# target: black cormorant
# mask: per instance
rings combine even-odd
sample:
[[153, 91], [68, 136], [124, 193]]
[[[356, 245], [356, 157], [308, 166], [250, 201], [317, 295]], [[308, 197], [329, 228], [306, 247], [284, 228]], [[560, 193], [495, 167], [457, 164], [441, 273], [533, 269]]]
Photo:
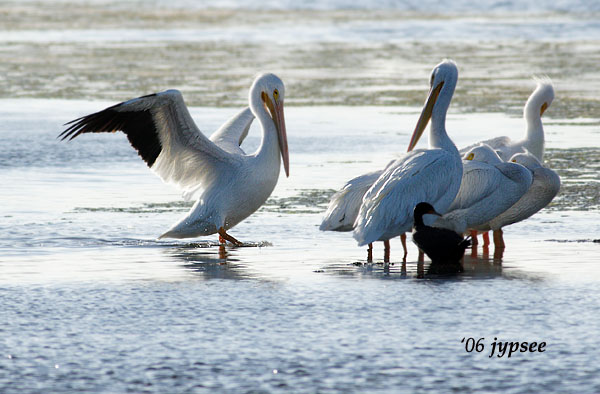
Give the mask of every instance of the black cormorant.
[[471, 245], [470, 238], [466, 239], [454, 231], [446, 229], [427, 226], [423, 221], [423, 215], [428, 214], [443, 216], [435, 211], [434, 207], [430, 204], [426, 202], [421, 202], [414, 207], [414, 222], [413, 241], [417, 246], [421, 250], [431, 259], [432, 264], [441, 265], [460, 265], [460, 261], [464, 255], [465, 250]]

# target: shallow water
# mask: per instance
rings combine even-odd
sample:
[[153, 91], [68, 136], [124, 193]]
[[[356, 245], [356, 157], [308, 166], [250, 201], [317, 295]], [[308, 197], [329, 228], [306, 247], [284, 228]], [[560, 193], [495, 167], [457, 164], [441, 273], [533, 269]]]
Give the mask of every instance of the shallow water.
[[[43, 2], [0, 2], [8, 24], [0, 29], [0, 135], [4, 141], [0, 156], [0, 234], [0, 337], [0, 392], [262, 392], [407, 391], [600, 392], [597, 333], [600, 328], [600, 226], [597, 221], [600, 204], [600, 115], [595, 95], [600, 85], [595, 69], [600, 51], [600, 29], [592, 15], [582, 19], [574, 2], [539, 10], [532, 2], [529, 16], [516, 18], [513, 2], [459, 16], [462, 2], [445, 14], [430, 15], [417, 7], [409, 12], [376, 3], [365, 10], [346, 9], [339, 1], [299, 10], [287, 5], [242, 11], [234, 1], [224, 9], [180, 11], [186, 1], [120, 4], [102, 0], [78, 7], [68, 2]], [[532, 73], [551, 75], [558, 97], [544, 116], [547, 140], [546, 163], [562, 177], [562, 191], [549, 207], [528, 220], [504, 229], [507, 248], [502, 256], [480, 249], [465, 258], [465, 273], [449, 276], [429, 273], [429, 263], [416, 263], [416, 248], [410, 243], [408, 262], [401, 263], [399, 240], [392, 240], [391, 264], [383, 264], [382, 244], [375, 244], [373, 264], [347, 233], [322, 233], [317, 230], [329, 197], [350, 177], [382, 167], [405, 150], [426, 93], [429, 69], [447, 55], [460, 63], [460, 82], [446, 123], [449, 133], [459, 147], [495, 135], [521, 136], [524, 126], [519, 112], [533, 87]], [[244, 105], [249, 83], [259, 69], [274, 70], [286, 81], [286, 118], [290, 144], [291, 177], [281, 179], [270, 200], [255, 214], [230, 231], [249, 246], [219, 247], [215, 236], [189, 240], [155, 240], [191, 206], [147, 169], [122, 135], [85, 135], [67, 143], [56, 139], [65, 122], [129, 97], [171, 87], [181, 89], [200, 128], [209, 133]], [[493, 340], [547, 342], [546, 351], [488, 358]], [[485, 338], [483, 352], [466, 352], [462, 338]], [[259, 128], [255, 124], [243, 148], [253, 151], [259, 142]], [[421, 42], [422, 31], [448, 29]], [[291, 30], [275, 25], [282, 19]]]

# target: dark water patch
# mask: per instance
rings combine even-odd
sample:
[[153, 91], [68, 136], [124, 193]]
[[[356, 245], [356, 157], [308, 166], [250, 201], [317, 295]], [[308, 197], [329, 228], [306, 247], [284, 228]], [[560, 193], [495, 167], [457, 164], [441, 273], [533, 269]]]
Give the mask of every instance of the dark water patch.
[[[321, 213], [325, 210], [331, 197], [336, 191], [332, 189], [302, 189], [295, 196], [278, 198], [273, 197], [268, 199], [260, 209], [263, 212], [273, 212], [291, 214]], [[97, 213], [116, 213], [139, 214], [161, 213], [172, 212], [187, 212], [193, 205], [195, 201], [186, 201], [182, 200], [162, 203], [142, 203], [141, 205], [126, 207], [74, 207], [73, 213], [82, 213], [86, 212]]]
[[567, 243], [595, 243], [600, 244], [600, 239], [549, 239], [544, 241], [546, 242]]
[[261, 208], [261, 211], [268, 212], [274, 212], [290, 214], [306, 214], [323, 212], [326, 208], [329, 202], [331, 197], [336, 191], [332, 189], [302, 189], [295, 195], [290, 197], [276, 198], [269, 198]]
[[[74, 237], [55, 237], [44, 240], [43, 246], [48, 247], [52, 246], [86, 248], [104, 247], [141, 248], [152, 248], [167, 249], [183, 251], [193, 251], [203, 249], [215, 249], [226, 246], [216, 241], [201, 241], [144, 239], [130, 238], [105, 238], [83, 237]], [[246, 248], [255, 248], [270, 247], [274, 245], [268, 241], [244, 241], [241, 246], [226, 245], [227, 249]], [[28, 246], [32, 247], [39, 246], [39, 241]]]
[[587, 148], [565, 149], [548, 149], [544, 157], [546, 166], [557, 172], [561, 179], [561, 188], [559, 193], [555, 198], [545, 209], [559, 211], [566, 210], [585, 211], [600, 210], [600, 148], [592, 147]]
[[163, 203], [144, 203], [139, 206], [127, 207], [75, 207], [72, 212], [79, 213], [89, 212], [98, 213], [116, 213], [141, 214], [175, 212], [186, 212], [193, 206], [194, 202], [181, 200], [182, 201], [174, 201]]

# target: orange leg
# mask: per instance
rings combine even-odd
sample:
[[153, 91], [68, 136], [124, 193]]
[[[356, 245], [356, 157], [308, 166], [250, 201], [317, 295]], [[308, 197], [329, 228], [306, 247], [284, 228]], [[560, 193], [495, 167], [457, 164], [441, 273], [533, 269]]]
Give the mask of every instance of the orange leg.
[[470, 254], [471, 258], [475, 259], [476, 257], [477, 259], [477, 245], [473, 245], [471, 248], [471, 252]]
[[385, 240], [384, 243], [384, 262], [389, 262], [390, 258], [390, 245], [389, 240]]
[[505, 244], [503, 238], [503, 233], [502, 229], [498, 229], [493, 231], [493, 236], [494, 244], [495, 248], [500, 248], [504, 249], [505, 248]]
[[[223, 240], [223, 245], [222, 243], [219, 247], [219, 258], [223, 260], [226, 260], [227, 256], [227, 252], [226, 249], [224, 245], [225, 242]], [[219, 263], [222, 264], [226, 264], [224, 263]]]
[[225, 240], [230, 242], [234, 245], [237, 246], [241, 246], [244, 244], [243, 243], [239, 241], [232, 236], [226, 233], [225, 229], [221, 226], [218, 231], [219, 237], [220, 242], [224, 244]]
[[471, 239], [471, 243], [473, 246], [477, 246], [478, 245], [477, 232], [476, 230], [470, 230]]
[[487, 231], [485, 232], [484, 232], [482, 236], [484, 241], [483, 246], [486, 247], [490, 245], [489, 234]]
[[403, 262], [406, 262], [407, 254], [407, 249], [406, 238], [407, 238], [405, 233], [404, 233], [400, 235], [401, 242], [403, 247], [404, 254], [403, 258]]
[[495, 248], [494, 253], [494, 262], [498, 263], [502, 262], [504, 248]]
[[373, 252], [373, 247], [372, 243], [369, 243], [368, 245], [368, 249], [367, 262], [372, 262], [373, 260], [373, 255], [372, 250]]
[[424, 253], [423, 251], [419, 249], [418, 261], [419, 263], [423, 263], [424, 261]]

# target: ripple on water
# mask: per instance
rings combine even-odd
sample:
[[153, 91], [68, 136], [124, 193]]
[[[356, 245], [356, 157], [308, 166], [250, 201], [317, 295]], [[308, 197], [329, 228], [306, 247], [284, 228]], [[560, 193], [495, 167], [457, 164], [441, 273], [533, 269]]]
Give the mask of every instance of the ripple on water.
[[559, 193], [555, 198], [545, 209], [555, 211], [575, 210], [580, 211], [596, 210], [600, 208], [600, 149], [595, 147], [588, 148], [566, 149], [548, 149], [547, 153], [544, 157], [546, 162], [545, 165], [558, 173], [561, 178], [561, 189]]

